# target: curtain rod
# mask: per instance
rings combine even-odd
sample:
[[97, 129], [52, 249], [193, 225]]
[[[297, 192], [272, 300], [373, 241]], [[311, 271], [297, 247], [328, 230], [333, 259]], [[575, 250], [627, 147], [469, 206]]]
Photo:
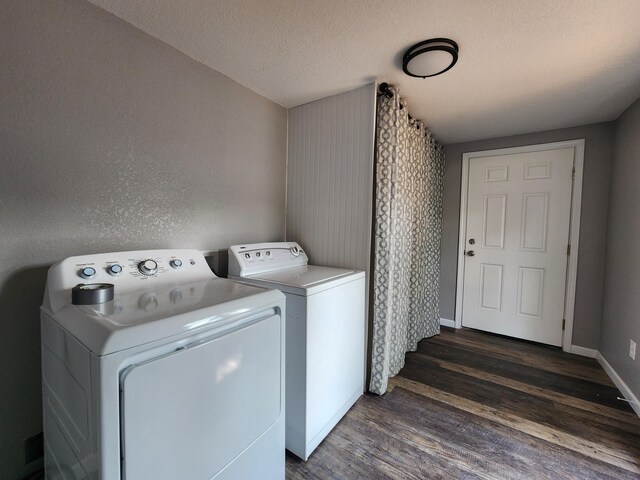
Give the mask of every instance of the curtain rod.
[[379, 95], [383, 95], [387, 97], [388, 98], [393, 98], [394, 94], [390, 89], [388, 83], [384, 82], [379, 85]]
[[[384, 82], [379, 85], [379, 91], [378, 96], [384, 96], [388, 98], [392, 98], [394, 97], [394, 93], [390, 89], [390, 87], [388, 83]], [[417, 120], [412, 115], [408, 114], [408, 118], [411, 120]], [[425, 136], [429, 135], [428, 134], [428, 131], [425, 127]], [[400, 109], [403, 109], [403, 105], [401, 103], [400, 105]], [[419, 125], [416, 125], [416, 128], [420, 129]]]
[[[394, 97], [394, 93], [390, 89], [390, 87], [388, 83], [384, 82], [379, 85], [379, 96], [384, 96], [388, 98], [392, 98]], [[413, 120], [414, 118], [410, 114], [408, 115], [409, 119]], [[399, 108], [402, 110], [404, 108], [402, 104], [401, 103]]]

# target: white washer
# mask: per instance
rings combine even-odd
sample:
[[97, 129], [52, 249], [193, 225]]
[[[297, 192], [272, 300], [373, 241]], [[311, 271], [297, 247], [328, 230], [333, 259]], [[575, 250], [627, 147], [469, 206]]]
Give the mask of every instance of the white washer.
[[[198, 250], [154, 250], [78, 256], [69, 258], [50, 267], [41, 316], [45, 457], [46, 479], [138, 480], [143, 479], [284, 479], [284, 296], [279, 291], [253, 287], [215, 277]], [[116, 286], [114, 300], [95, 305], [72, 305], [72, 288], [80, 283], [110, 283]]]
[[229, 250], [229, 278], [259, 286], [278, 289], [285, 293], [287, 306], [286, 347], [286, 449], [305, 460], [364, 392], [365, 306], [365, 273], [360, 271], [308, 265], [307, 255], [296, 242], [282, 242], [232, 246]]

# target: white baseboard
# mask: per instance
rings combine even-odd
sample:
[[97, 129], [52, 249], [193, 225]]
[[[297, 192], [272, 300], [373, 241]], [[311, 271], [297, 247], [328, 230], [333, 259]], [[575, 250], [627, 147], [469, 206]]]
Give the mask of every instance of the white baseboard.
[[618, 388], [624, 397], [628, 400], [630, 405], [640, 418], [640, 402], [627, 385], [602, 355], [599, 351], [596, 358], [607, 374]]
[[592, 358], [596, 358], [598, 354], [597, 350], [579, 346], [575, 345], [571, 345], [571, 353], [586, 357]]
[[443, 326], [453, 328], [455, 328], [455, 321], [453, 320], [442, 318], [440, 318], [440, 325]]

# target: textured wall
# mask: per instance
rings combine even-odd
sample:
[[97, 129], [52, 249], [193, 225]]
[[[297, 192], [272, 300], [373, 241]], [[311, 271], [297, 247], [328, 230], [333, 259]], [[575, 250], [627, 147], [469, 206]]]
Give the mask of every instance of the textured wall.
[[617, 120], [614, 147], [608, 222], [604, 306], [600, 350], [602, 354], [638, 398], [640, 398], [640, 348], [637, 352], [635, 361], [628, 356], [630, 338], [640, 345], [640, 243], [640, 98]]
[[233, 243], [284, 240], [286, 110], [83, 0], [6, 0], [0, 18], [0, 331], [0, 479], [12, 480], [20, 478], [38, 465], [23, 466], [22, 440], [41, 431], [39, 315], [47, 266], [65, 257], [82, 253], [159, 247], [191, 247], [210, 250], [223, 249]]
[[589, 348], [597, 349], [599, 345], [602, 305], [608, 198], [614, 126], [613, 122], [597, 124], [458, 144], [446, 145], [446, 151], [441, 272], [440, 311], [441, 318], [454, 319], [456, 283], [462, 153], [585, 138], [585, 153], [577, 285], [573, 337], [573, 344]]

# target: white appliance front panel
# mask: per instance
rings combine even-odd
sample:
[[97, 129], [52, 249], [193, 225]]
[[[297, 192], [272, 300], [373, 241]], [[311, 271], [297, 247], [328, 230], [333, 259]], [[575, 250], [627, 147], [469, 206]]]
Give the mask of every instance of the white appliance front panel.
[[148, 362], [132, 366], [123, 373], [121, 379], [122, 448], [124, 459], [123, 471], [125, 480], [147, 478], [173, 480], [180, 478], [212, 479], [231, 467], [232, 462], [275, 424], [283, 412], [283, 399], [281, 393], [282, 370], [281, 317], [273, 315], [220, 337]]
[[365, 278], [361, 279], [307, 298], [306, 327], [306, 366], [307, 370], [306, 393], [306, 431], [305, 458], [311, 453], [364, 391], [363, 378], [364, 366], [365, 328], [364, 308], [365, 304]]
[[[276, 282], [275, 278], [286, 278], [288, 271], [299, 268], [246, 277], [237, 277], [238, 281], [280, 289], [286, 293], [286, 402], [286, 448], [305, 461], [308, 457], [362, 394], [364, 390], [364, 351], [366, 342], [365, 333], [365, 297], [366, 279], [364, 273], [309, 265], [310, 270], [317, 269], [327, 277], [326, 281], [307, 287], [293, 287]], [[331, 275], [335, 271], [348, 273], [336, 277]]]

